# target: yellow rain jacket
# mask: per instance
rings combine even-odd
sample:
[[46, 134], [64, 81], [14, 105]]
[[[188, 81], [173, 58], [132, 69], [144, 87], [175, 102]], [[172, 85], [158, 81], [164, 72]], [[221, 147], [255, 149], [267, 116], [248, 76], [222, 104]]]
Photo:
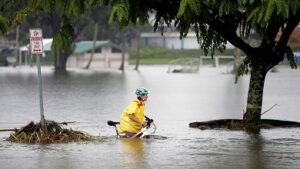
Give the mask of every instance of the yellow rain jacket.
[[120, 124], [117, 129], [119, 134], [126, 132], [137, 133], [142, 129], [142, 126], [139, 124], [129, 119], [129, 115], [132, 114], [142, 122], [144, 121], [144, 105], [140, 100], [136, 99], [134, 99], [125, 109], [121, 115]]

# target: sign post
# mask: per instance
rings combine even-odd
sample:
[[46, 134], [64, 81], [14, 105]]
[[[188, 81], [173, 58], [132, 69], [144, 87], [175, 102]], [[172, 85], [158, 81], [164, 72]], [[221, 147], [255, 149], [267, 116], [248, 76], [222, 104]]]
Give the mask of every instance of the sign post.
[[41, 121], [41, 125], [42, 129], [46, 129], [46, 127], [44, 115], [43, 98], [42, 87], [41, 68], [40, 58], [43, 53], [43, 43], [42, 30], [38, 28], [34, 29], [30, 29], [30, 42], [31, 54], [37, 56], [37, 63], [38, 79], [39, 91], [40, 109]]

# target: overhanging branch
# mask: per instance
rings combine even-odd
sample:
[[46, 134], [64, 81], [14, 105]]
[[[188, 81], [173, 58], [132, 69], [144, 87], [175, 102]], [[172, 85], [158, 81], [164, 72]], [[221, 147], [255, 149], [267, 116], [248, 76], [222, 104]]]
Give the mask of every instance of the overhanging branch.
[[235, 31], [235, 29], [231, 29], [227, 27], [231, 27], [231, 26], [224, 23], [219, 20], [215, 19], [212, 22], [208, 23], [212, 28], [214, 30], [217, 32], [227, 40], [233, 45], [237, 47], [247, 54], [250, 58], [252, 57], [251, 52], [252, 54], [253, 49], [250, 45], [245, 42], [239, 37], [237, 35]]
[[281, 25], [282, 23], [277, 21], [279, 20], [276, 18], [272, 18], [272, 20], [268, 25], [266, 30], [265, 31], [265, 35], [267, 35], [267, 36], [263, 38], [261, 46], [263, 46], [267, 45], [272, 44], [274, 43], [279, 30], [282, 25]]

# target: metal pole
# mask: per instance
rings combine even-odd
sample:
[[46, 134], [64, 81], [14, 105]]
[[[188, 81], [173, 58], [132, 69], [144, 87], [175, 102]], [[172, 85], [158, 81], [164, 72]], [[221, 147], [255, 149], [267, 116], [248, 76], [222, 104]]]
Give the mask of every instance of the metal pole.
[[37, 56], [37, 65], [38, 77], [39, 93], [40, 107], [41, 121], [41, 125], [42, 129], [45, 129], [46, 126], [45, 125], [44, 111], [43, 102], [42, 84], [41, 70], [41, 66], [40, 59], [41, 55], [39, 53]]

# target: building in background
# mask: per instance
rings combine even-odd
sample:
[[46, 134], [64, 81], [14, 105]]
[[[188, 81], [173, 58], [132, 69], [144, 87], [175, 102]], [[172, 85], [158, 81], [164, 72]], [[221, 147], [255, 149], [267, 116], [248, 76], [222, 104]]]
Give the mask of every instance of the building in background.
[[[121, 64], [122, 56], [122, 50], [119, 46], [112, 43], [108, 41], [96, 41], [95, 46], [93, 58], [91, 63], [90, 68], [98, 68], [102, 67], [111, 68], [119, 68]], [[93, 41], [83, 41], [75, 43], [73, 55], [69, 56], [67, 63], [67, 67], [84, 68], [85, 68], [91, 58], [93, 45]], [[125, 65], [128, 65], [128, 54], [129, 53], [125, 52]]]
[[[200, 45], [197, 41], [197, 38], [195, 33], [188, 33], [186, 37], [182, 39], [180, 39], [180, 34], [176, 32], [167, 32], [162, 35], [160, 34], [162, 33], [141, 33], [140, 38], [141, 46], [146, 47], [162, 48], [171, 49], [200, 49], [201, 42]], [[235, 47], [229, 43], [227, 43], [227, 49], [232, 49]]]
[[[30, 44], [26, 44], [28, 45], [22, 46], [20, 47], [18, 56], [19, 58], [19, 64], [23, 64], [27, 65], [32, 59], [30, 53]], [[53, 39], [51, 38], [44, 38], [43, 41], [43, 51], [44, 51], [42, 55], [43, 59], [44, 58], [48, 55], [48, 56], [51, 55], [51, 48]]]

